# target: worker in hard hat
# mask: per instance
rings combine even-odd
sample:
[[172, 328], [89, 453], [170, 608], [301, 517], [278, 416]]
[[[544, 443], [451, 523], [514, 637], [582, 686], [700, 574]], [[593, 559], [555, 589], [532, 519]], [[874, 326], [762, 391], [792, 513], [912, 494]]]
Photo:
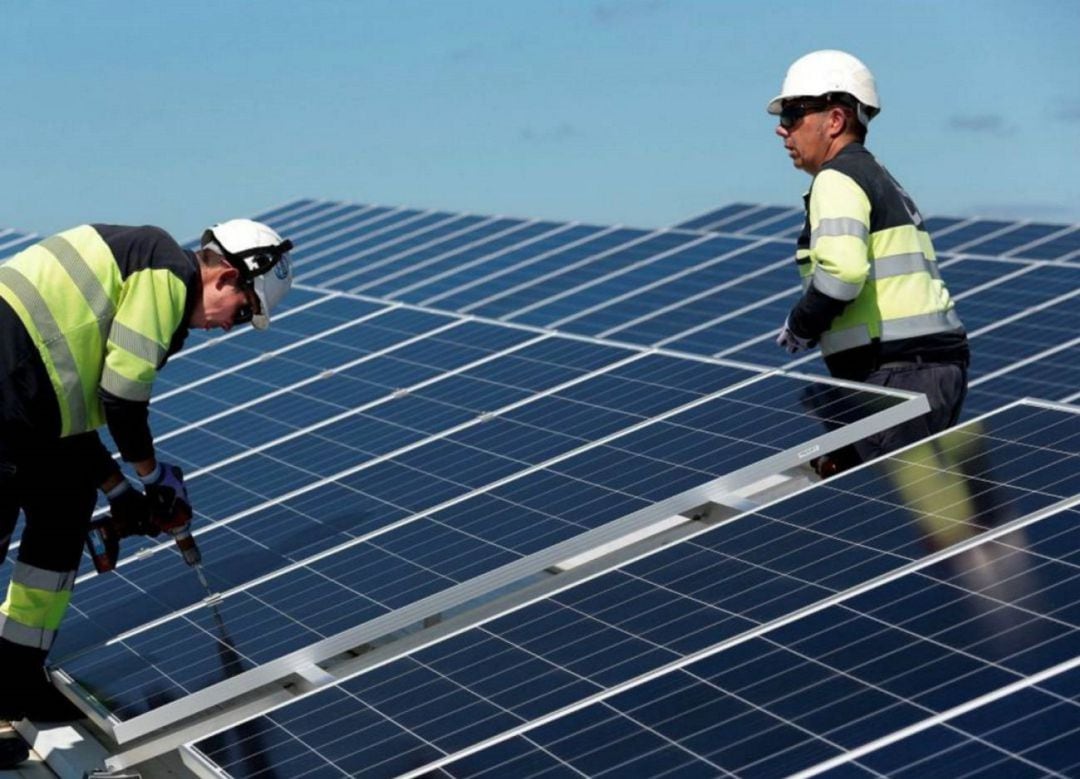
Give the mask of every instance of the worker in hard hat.
[[[70, 598], [98, 488], [105, 490], [114, 514], [144, 517], [143, 501], [167, 494], [188, 501], [182, 475], [177, 466], [157, 460], [148, 421], [148, 404], [157, 372], [182, 346], [190, 328], [225, 329], [249, 322], [263, 330], [293, 282], [288, 242], [263, 223], [236, 218], [205, 230], [199, 251], [186, 251], [162, 229], [146, 226], [82, 225], [41, 241], [0, 265], [0, 561], [5, 557], [20, 508], [26, 523], [5, 600], [0, 609], [0, 718], [57, 719], [71, 714], [47, 684], [42, 667]], [[121, 455], [141, 481], [147, 497], [124, 478], [94, 430], [106, 423]]]
[[930, 403], [930, 413], [855, 444], [859, 460], [869, 459], [956, 424], [966, 392], [969, 351], [965, 330], [939, 272], [931, 239], [913, 199], [864, 146], [869, 125], [882, 109], [873, 74], [859, 59], [845, 52], [822, 49], [799, 58], [788, 70], [780, 93], [767, 104], [767, 112], [779, 118], [776, 130], [795, 167], [814, 177], [804, 199], [807, 217], [797, 242], [796, 261], [805, 290], [782, 326], [776, 343], [792, 355], [819, 345], [829, 371], [836, 377], [923, 393]]

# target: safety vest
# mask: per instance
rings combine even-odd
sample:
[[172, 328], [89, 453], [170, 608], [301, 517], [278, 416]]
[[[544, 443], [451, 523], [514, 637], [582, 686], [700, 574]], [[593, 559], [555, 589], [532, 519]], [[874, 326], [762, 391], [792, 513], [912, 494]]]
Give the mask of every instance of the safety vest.
[[811, 284], [819, 293], [848, 304], [819, 338], [821, 351], [826, 356], [879, 341], [886, 342], [962, 330], [963, 326], [939, 272], [930, 236], [912, 199], [861, 144], [852, 142], [821, 167], [805, 197], [806, 219], [797, 246], [796, 259], [805, 291]]
[[196, 265], [174, 261], [184, 255], [174, 241], [157, 228], [121, 228], [164, 242], [170, 247], [170, 263], [155, 263], [152, 252], [118, 258], [96, 228], [86, 224], [50, 237], [0, 264], [0, 296], [13, 308], [37, 347], [58, 399], [62, 437], [94, 429], [105, 422], [99, 388], [127, 401], [148, 402], [156, 372], [168, 356], [175, 333], [185, 325], [185, 312]]

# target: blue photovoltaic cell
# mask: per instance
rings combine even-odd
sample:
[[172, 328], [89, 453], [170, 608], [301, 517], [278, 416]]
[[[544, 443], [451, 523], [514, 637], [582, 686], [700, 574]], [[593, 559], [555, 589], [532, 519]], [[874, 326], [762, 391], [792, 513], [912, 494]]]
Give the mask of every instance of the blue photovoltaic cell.
[[746, 229], [766, 220], [777, 217], [791, 210], [789, 207], [775, 206], [766, 206], [725, 221], [719, 229], [725, 233], [739, 233], [744, 231], [756, 233], [753, 229]]
[[[755, 335], [761, 331], [742, 326], [738, 335], [723, 326], [727, 323], [737, 323], [744, 313], [740, 309], [757, 307], [763, 297], [797, 289], [797, 281], [793, 284], [791, 268], [778, 267], [766, 272], [735, 279], [729, 284], [721, 284], [718, 288], [695, 297], [673, 307], [606, 331], [603, 336], [643, 344], [662, 343], [676, 349], [684, 349], [691, 339], [698, 345], [693, 350], [711, 354], [744, 339], [748, 331]], [[759, 263], [758, 270], [773, 264], [790, 254], [789, 249], [775, 245], [760, 246], [747, 254], [746, 259]], [[724, 322], [713, 326], [708, 335], [679, 338], [680, 333], [706, 324], [725, 316]]]
[[456, 227], [445, 236], [433, 241], [426, 241], [418, 249], [399, 252], [382, 262], [365, 261], [357, 267], [348, 269], [342, 268], [330, 283], [337, 288], [379, 296], [385, 296], [386, 290], [381, 284], [383, 280], [391, 277], [396, 273], [408, 271], [427, 262], [458, 251], [472, 244], [484, 241], [515, 227], [520, 227], [524, 221], [515, 219], [498, 219], [482, 220], [478, 219]]
[[555, 269], [540, 278], [536, 278], [520, 289], [511, 290], [498, 298], [469, 309], [470, 313], [486, 317], [513, 319], [516, 311], [604, 275], [620, 271], [626, 267], [660, 253], [670, 251], [699, 238], [691, 233], [666, 232], [657, 234], [596, 258], [585, 264]]
[[[684, 275], [667, 279], [630, 295], [564, 321], [559, 325], [560, 329], [590, 335], [609, 335], [618, 340], [636, 340], [626, 334], [629, 330], [628, 324], [643, 320], [643, 332], [648, 331], [648, 324], [657, 312], [676, 309], [683, 305], [693, 305], [691, 298], [704, 298], [713, 290], [717, 296], [723, 296], [723, 291], [737, 286], [747, 274], [760, 274], [763, 268], [791, 257], [790, 248], [772, 244], [745, 251], [737, 251], [733, 254], [705, 264]], [[712, 305], [704, 304], [702, 316], [711, 313], [710, 319], [715, 316], [715, 300]]]
[[973, 242], [996, 231], [1009, 227], [1015, 224], [1007, 221], [989, 220], [977, 220], [965, 226], [959, 227], [946, 233], [932, 237], [936, 252], [945, 252], [950, 251], [959, 246]]
[[765, 224], [755, 224], [745, 231], [749, 235], [771, 236], [776, 237], [787, 234], [796, 233], [801, 229], [805, 221], [805, 213], [800, 209], [795, 209], [789, 215], [776, 219]]
[[486, 287], [487, 278], [521, 266], [527, 266], [537, 259], [551, 253], [570, 248], [606, 231], [600, 227], [588, 225], [570, 225], [541, 238], [505, 252], [501, 252], [475, 263], [464, 263], [444, 273], [437, 273], [430, 277], [422, 285], [401, 294], [401, 300], [448, 309], [456, 309], [466, 301], [474, 300], [477, 292], [468, 293], [476, 287]]
[[1056, 238], [1047, 241], [1024, 251], [1023, 256], [1034, 259], [1063, 259], [1080, 251], [1080, 228], [1074, 227], [1072, 230]]
[[996, 282], [1006, 275], [1024, 269], [1032, 269], [1030, 264], [1021, 262], [1011, 263], [996, 261], [974, 259], [965, 257], [955, 260], [946, 255], [939, 258], [940, 272], [952, 297], [967, 293], [975, 287]]
[[936, 245], [936, 237], [938, 233], [959, 223], [966, 221], [966, 219], [950, 217], [930, 217], [925, 219], [924, 226], [930, 234]]
[[[925, 776], [937, 766], [947, 765], [952, 773], [969, 777], [1006, 776], [1012, 778], [1053, 776], [1075, 776], [1080, 770], [1080, 756], [1075, 747], [1080, 735], [1080, 671], [1074, 668], [1039, 683], [990, 702], [879, 749], [822, 775], [828, 777], [885, 775], [902, 779]], [[865, 773], [857, 773], [858, 768], [865, 768]]]
[[[302, 592], [315, 571], [317, 584], [303, 603], [336, 603], [340, 593], [363, 593], [367, 607], [362, 614], [383, 613], [673, 495], [814, 436], [820, 424], [807, 410], [839, 421], [855, 419], [894, 399], [772, 376], [554, 464], [358, 545], [348, 546], [319, 561], [226, 597], [231, 609], [262, 616], [259, 629], [230, 629], [233, 649], [248, 668], [325, 636], [302, 609], [285, 611], [276, 592]], [[413, 473], [408, 492], [392, 493], [395, 474], [382, 466], [337, 480], [339, 484], [415, 512], [512, 473], [528, 453], [519, 448], [508, 455], [483, 452], [488, 440], [517, 443], [513, 425], [523, 425], [524, 434], [555, 422], [554, 435], [566, 442], [544, 454], [567, 452], [582, 441], [613, 433], [647, 417], [619, 410], [638, 401], [623, 385], [638, 385], [652, 396], [664, 389], [662, 381], [668, 357], [645, 372], [648, 384], [631, 374], [615, 386], [603, 382], [589, 390], [590, 381], [485, 423], [395, 458], [386, 465]], [[212, 645], [188, 653], [180, 647], [188, 642], [212, 644], [220, 640], [188, 614], [117, 643], [64, 661], [64, 668], [125, 719], [220, 680], [219, 671], [188, 665], [183, 658], [217, 653]], [[242, 571], [245, 581], [262, 572], [272, 551], [264, 540], [258, 548], [225, 566], [226, 576]], [[163, 666], [156, 661], [155, 646], [172, 646], [177, 660]], [[734, 379], [733, 369], [714, 369], [716, 383], [722, 387]], [[668, 408], [694, 394], [671, 387]], [[415, 484], [422, 478], [429, 482], [428, 494], [418, 501]], [[146, 668], [135, 685], [127, 671], [134, 663]], [[271, 628], [282, 639], [269, 646], [260, 637]], [[641, 410], [652, 415], [664, 409], [656, 400]], [[94, 619], [85, 620], [87, 633], [101, 629]], [[333, 515], [336, 508], [323, 502], [322, 515]], [[216, 532], [203, 534], [217, 549]], [[211, 573], [214, 585], [232, 585]], [[266, 622], [276, 610], [282, 624]], [[286, 561], [273, 558], [270, 570]], [[117, 652], [129, 659], [117, 664]]]
[[[493, 736], [858, 584], [1052, 503], [1078, 489], [1080, 428], [1074, 415], [1020, 406], [945, 439], [932, 457], [917, 454], [865, 468], [497, 619], [274, 712], [245, 727], [267, 734], [290, 728], [310, 760], [315, 752], [344, 768], [363, 764], [367, 775], [390, 775]], [[529, 775], [527, 765], [551, 767], [551, 755], [590, 776], [614, 765], [635, 776], [702, 760], [726, 768], [756, 766], [762, 774], [804, 767], [1048, 666], [1076, 650], [1080, 581], [1069, 565], [1050, 561], [1047, 552], [1080, 557], [1080, 530], [1074, 514], [1057, 514], [981, 547], [993, 553], [965, 552], [792, 623], [638, 687], [448, 767], [451, 775]], [[231, 749], [228, 772], [239, 777], [260, 745], [237, 743], [238, 734], [226, 732], [199, 744], [210, 757]], [[993, 560], [1008, 569], [1010, 585], [984, 571]], [[959, 488], [973, 501], [966, 517], [954, 511]]]
[[[298, 250], [297, 263], [297, 276], [300, 281], [309, 284], [320, 284], [326, 279], [336, 277], [339, 266], [357, 264], [369, 258], [375, 260], [409, 248], [432, 238], [430, 231], [458, 221], [451, 214], [440, 212], [413, 212], [392, 213], [377, 229], [356, 228], [354, 237], [343, 236], [335, 238], [315, 255], [306, 256]], [[384, 226], [389, 220], [393, 223]]]
[[[510, 317], [512, 321], [541, 326], [554, 326], [565, 318], [574, 317], [585, 310], [598, 308], [651, 285], [655, 285], [676, 274], [688, 274], [696, 267], [712, 262], [747, 245], [743, 240], [715, 237], [686, 247], [634, 267], [628, 267], [612, 276], [585, 279], [572, 291], [566, 292], [533, 309]], [[565, 329], [576, 331], [571, 325]]]
[[[1064, 225], [1041, 224], [1036, 223], [1021, 225], [1011, 231], [968, 246], [963, 251], [979, 254], [997, 256], [1019, 249], [1025, 245], [1033, 242], [1060, 231]], [[1026, 256], [1025, 252], [1018, 251], [1017, 256]]]
[[483, 278], [483, 283], [461, 288], [447, 297], [424, 302], [439, 307], [471, 312], [485, 304], [486, 299], [505, 295], [520, 285], [528, 285], [544, 274], [559, 272], [572, 265], [648, 235], [646, 230], [614, 229], [598, 233], [565, 248], [538, 254], [530, 250], [524, 262], [506, 266]]
[[[420, 211], [408, 209], [382, 209], [375, 211], [367, 211], [345, 225], [334, 224], [325, 229], [309, 230], [306, 234], [297, 236], [298, 243], [293, 251], [293, 261], [296, 268], [298, 282], [309, 283], [320, 274], [331, 277], [335, 268], [349, 265], [354, 255], [360, 259], [383, 242], [388, 243], [399, 241], [416, 225], [422, 226], [431, 222], [446, 219], [445, 215], [426, 216]], [[288, 226], [282, 228], [283, 234], [290, 234]]]
[[401, 293], [414, 287], [423, 288], [430, 279], [440, 274], [451, 274], [464, 265], [471, 263], [480, 263], [493, 258], [499, 253], [507, 253], [514, 248], [526, 243], [532, 244], [538, 237], [549, 234], [557, 230], [563, 230], [566, 226], [551, 222], [522, 223], [514, 229], [475, 245], [454, 252], [430, 262], [408, 268], [391, 277], [387, 276], [380, 279], [379, 285], [363, 290], [366, 295], [385, 296], [416, 302], [429, 293], [424, 293], [420, 296], [405, 297]]
[[754, 208], [753, 204], [739, 203], [734, 203], [706, 213], [674, 226], [678, 229], [695, 230], [706, 230], [708, 226], [733, 217], [738, 214]]
[[[1022, 597], [1025, 587], [1052, 589], [1060, 600], [1080, 605], [1080, 579], [1069, 566], [1040, 559], [1006, 543], [990, 543], [991, 552], [1007, 557], [1010, 575], [1028, 577], [1015, 588], [977, 582], [989, 564], [975, 554], [963, 555], [882, 585], [868, 592], [718, 653], [519, 736], [517, 743], [452, 762], [444, 771], [449, 776], [534, 775], [514, 764], [534, 754], [594, 776], [615, 765], [628, 776], [653, 775], [663, 767], [692, 775], [712, 769], [746, 777], [788, 775], [918, 723], [1067, 659], [1080, 642], [1076, 619], [1069, 619], [1044, 600]], [[1043, 720], [1047, 747], [1039, 756], [1055, 767], [1077, 762], [1057, 735], [1074, 730], [1080, 722], [1080, 710], [1072, 705], [1055, 709], [1064, 721]], [[893, 777], [895, 763], [881, 757], [859, 761]], [[387, 707], [364, 689], [357, 692], [375, 708]], [[1066, 551], [1077, 551], [1075, 532], [1066, 541]], [[1014, 714], [1032, 713], [1033, 700]], [[1054, 529], [1061, 533], [1068, 523], [1061, 522]], [[950, 776], [960, 766], [950, 761]]]
[[1068, 348], [1059, 349], [1050, 354], [969, 386], [964, 405], [964, 415], [968, 418], [987, 412], [1001, 405], [1002, 398], [1035, 397], [1058, 401], [1063, 401], [1080, 393], [1080, 345], [1074, 345]]

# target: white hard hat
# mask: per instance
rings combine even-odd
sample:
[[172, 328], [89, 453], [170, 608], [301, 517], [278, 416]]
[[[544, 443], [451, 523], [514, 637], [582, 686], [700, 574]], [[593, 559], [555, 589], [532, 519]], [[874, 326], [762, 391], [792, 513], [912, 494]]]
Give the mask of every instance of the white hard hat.
[[864, 126], [879, 112], [881, 107], [873, 74], [862, 61], [850, 54], [836, 50], [818, 50], [802, 56], [790, 66], [783, 82], [781, 93], [770, 101], [767, 107], [768, 114], [780, 115], [783, 101], [799, 97], [820, 97], [832, 93], [845, 93], [855, 98], [860, 105], [856, 110]]
[[261, 310], [253, 315], [252, 324], [256, 329], [266, 329], [269, 325], [270, 313], [291, 287], [293, 278], [292, 269], [288, 252], [293, 246], [291, 241], [282, 239], [277, 232], [265, 224], [247, 219], [232, 219], [204, 230], [201, 245], [215, 244], [212, 248], [220, 250], [227, 262], [239, 270], [243, 279], [252, 286], [259, 300]]

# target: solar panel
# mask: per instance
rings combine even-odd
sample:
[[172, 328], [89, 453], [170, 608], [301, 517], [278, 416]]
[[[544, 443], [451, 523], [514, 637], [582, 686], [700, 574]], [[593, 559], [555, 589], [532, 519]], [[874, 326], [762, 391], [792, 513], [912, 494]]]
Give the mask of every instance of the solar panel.
[[656, 775], [668, 770], [745, 775], [793, 773], [1073, 660], [1080, 644], [1076, 615], [1080, 582], [1068, 560], [1080, 549], [1074, 510], [1080, 478], [1080, 420], [1074, 412], [1021, 404], [922, 445], [726, 523], [397, 659], [376, 658], [368, 671], [245, 725], [203, 740], [193, 752], [239, 777], [267, 743], [281, 765], [334, 766], [346, 774], [417, 775], [439, 767], [447, 775], [537, 775], [560, 768], [590, 776], [614, 770], [630, 775]]
[[[236, 673], [277, 663], [288, 672], [294, 651], [332, 636], [321, 610], [309, 615], [311, 603], [352, 603], [353, 616], [332, 621], [335, 629], [386, 614], [458, 584], [475, 595], [478, 577], [519, 561], [523, 577], [571, 555], [574, 541], [591, 529], [616, 538], [627, 531], [606, 526], [654, 504], [688, 493], [686, 508], [702, 500], [694, 490], [722, 476], [733, 489], [800, 462], [799, 451], [816, 451], [823, 421], [831, 427], [908, 405], [901, 399], [782, 376], [752, 377], [740, 383], [730, 369], [717, 371], [714, 386], [728, 387], [693, 400], [696, 393], [673, 387], [670, 401], [660, 397], [665, 376], [680, 367], [669, 358], [646, 356], [606, 375], [597, 387], [586, 382], [436, 440], [363, 472], [313, 485], [320, 513], [294, 515], [295, 534], [314, 539], [336, 515], [342, 527], [368, 534], [295, 562], [279, 533], [265, 537], [266, 522], [245, 524], [254, 543], [232, 545], [214, 530], [201, 534], [208, 548], [239, 550], [211, 580], [228, 588], [219, 612], [230, 626], [231, 648], [241, 656], [224, 676], [204, 660], [217, 655], [220, 639], [201, 604], [146, 630], [122, 635], [105, 646], [63, 659], [64, 653], [84, 648], [71, 641], [98, 639], [104, 620], [115, 631], [117, 618], [88, 612], [64, 632], [75, 636], [57, 650], [64, 671], [108, 708], [114, 719], [132, 723], [112, 730], [127, 737], [148, 725], [135, 719], [177, 700], [190, 708], [195, 692], [206, 691], [205, 701], [223, 693], [210, 688]], [[168, 582], [139, 580], [131, 573], [109, 578], [113, 591], [106, 600], [110, 613], [126, 601], [137, 605], [140, 622], [149, 618], [146, 592], [176, 592], [174, 568]], [[424, 515], [404, 517], [378, 511], [365, 526], [357, 516], [353, 490]], [[693, 383], [707, 382], [708, 366], [698, 366]], [[232, 523], [220, 531], [230, 537], [238, 531]], [[279, 500], [269, 511], [280, 516]], [[781, 464], [761, 466], [772, 457]], [[267, 633], [278, 637], [266, 645]]]
[[[373, 641], [371, 657], [403, 655], [384, 668], [421, 656], [408, 648], [439, 637], [438, 626], [462, 619], [466, 636], [514, 619], [524, 593], [575, 577], [574, 566], [553, 577], [548, 567], [617, 545], [601, 565], [612, 567], [626, 539], [657, 528], [703, 501], [750, 509], [741, 491], [793, 475], [779, 473], [910, 411], [851, 390], [813, 378], [823, 369], [815, 354], [792, 360], [772, 344], [776, 329], [800, 290], [791, 263], [793, 237], [802, 227], [801, 209], [740, 203], [716, 209], [669, 229], [651, 230], [301, 199], [257, 215], [293, 240], [298, 283], [267, 333], [194, 334], [161, 377], [150, 413], [162, 457], [185, 467], [197, 511], [196, 528], [220, 602], [216, 612], [200, 604], [203, 593], [169, 544], [128, 544], [117, 575], [96, 577], [85, 567], [55, 652], [57, 679], [81, 681], [98, 723], [132, 750], [113, 761], [119, 768], [235, 722], [295, 693], [266, 691], [290, 678], [298, 689], [327, 686], [326, 668]], [[1073, 315], [1080, 228], [1068, 225], [938, 217], [927, 220], [974, 351], [967, 420], [1030, 393], [1066, 403], [1078, 398]], [[523, 733], [444, 766], [467, 772], [509, 749], [527, 764], [545, 751]], [[498, 722], [548, 735], [577, 720], [555, 711]], [[470, 744], [421, 752], [425, 763], [479, 744], [484, 721], [469, 722], [470, 707], [457, 716]], [[890, 760], [918, 749], [897, 730], [862, 745]], [[276, 747], [236, 751], [242, 766], [281, 769]], [[1024, 507], [1049, 493], [1033, 474], [1018, 490]], [[34, 235], [0, 233], [0, 257], [33, 242]], [[784, 572], [772, 580], [747, 578], [747, 592], [768, 592], [793, 578]], [[1073, 460], [1031, 470], [1066, 479]], [[686, 616], [705, 637], [726, 622]], [[843, 485], [836, 479], [804, 493], [822, 500]], [[366, 673], [301, 702], [332, 694], [375, 677]], [[605, 711], [602, 728], [626, 728], [624, 713]], [[849, 494], [880, 502], [873, 485], [858, 483]], [[949, 709], [918, 721], [935, 735]], [[855, 757], [830, 765], [820, 770], [865, 770]], [[662, 648], [685, 659], [708, 648]], [[544, 602], [588, 592], [588, 581]], [[682, 519], [655, 538], [686, 534]], [[1023, 508], [1034, 528], [1050, 521]], [[584, 706], [581, 717], [608, 705], [607, 700]], [[770, 524], [759, 512], [736, 521]], [[326, 735], [312, 714], [313, 740]], [[1049, 538], [1047, 557], [1065, 555]], [[556, 767], [575, 765], [571, 749]], [[851, 548], [868, 549], [862, 540], [843, 539]], [[249, 722], [229, 734], [254, 733]], [[784, 594], [773, 608], [797, 602]]]

